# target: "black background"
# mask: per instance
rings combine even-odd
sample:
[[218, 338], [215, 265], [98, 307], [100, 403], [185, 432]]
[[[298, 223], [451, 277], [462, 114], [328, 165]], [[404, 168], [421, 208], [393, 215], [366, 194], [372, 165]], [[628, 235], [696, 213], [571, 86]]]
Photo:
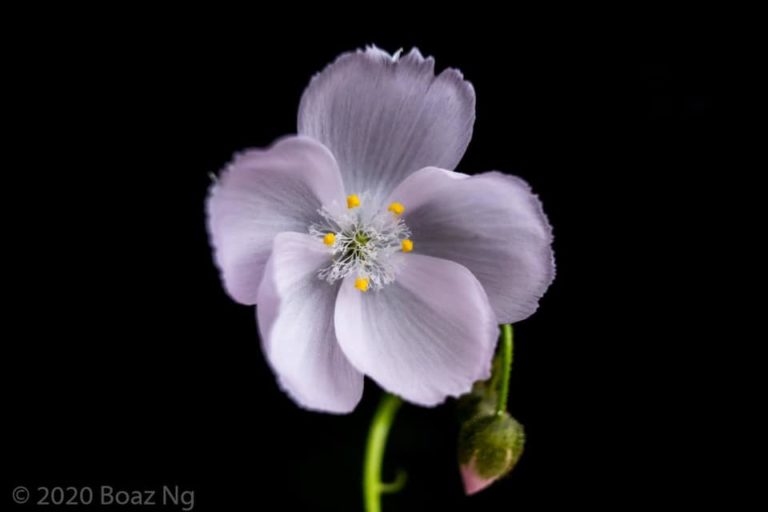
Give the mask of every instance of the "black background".
[[388, 476], [399, 466], [410, 472], [406, 489], [383, 500], [387, 510], [534, 510], [585, 505], [610, 511], [641, 503], [690, 503], [699, 485], [682, 482], [698, 452], [675, 420], [698, 403], [689, 386], [667, 387], [683, 353], [691, 355], [686, 365], [695, 366], [694, 341], [663, 321], [663, 301], [676, 301], [675, 285], [658, 285], [658, 275], [686, 267], [686, 258], [675, 249], [692, 217], [686, 198], [697, 194], [697, 176], [717, 166], [721, 76], [730, 56], [718, 30], [687, 31], [698, 21], [686, 20], [670, 27], [589, 26], [568, 22], [531, 27], [525, 19], [413, 23], [413, 27], [313, 23], [311, 28], [233, 13], [225, 19], [146, 18], [126, 23], [123, 15], [103, 16], [99, 22], [26, 24], [22, 33], [5, 38], [7, 108], [14, 118], [4, 183], [6, 326], [2, 344], [4, 423], [2, 509], [15, 510], [9, 491], [17, 485], [110, 485], [128, 490], [178, 484], [196, 491], [196, 510], [359, 510], [363, 440], [380, 391], [369, 381], [360, 407], [348, 417], [303, 412], [280, 392], [260, 352], [253, 309], [232, 303], [223, 291], [211, 259], [204, 223], [204, 198], [211, 178], [237, 150], [265, 146], [295, 129], [297, 102], [309, 78], [342, 52], [373, 43], [389, 51], [417, 46], [442, 67], [458, 67], [477, 90], [477, 116], [473, 140], [458, 170], [470, 173], [496, 169], [524, 177], [541, 197], [554, 229], [558, 275], [535, 315], [517, 326], [510, 410], [528, 429], [526, 452], [512, 476], [471, 499], [463, 496], [455, 455], [456, 424], [451, 403], [432, 410], [405, 405], [395, 425], [384, 465]]

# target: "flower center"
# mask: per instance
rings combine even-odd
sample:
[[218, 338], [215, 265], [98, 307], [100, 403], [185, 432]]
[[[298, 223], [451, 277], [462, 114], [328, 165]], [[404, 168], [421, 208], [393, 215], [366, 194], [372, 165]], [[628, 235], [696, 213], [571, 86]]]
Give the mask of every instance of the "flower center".
[[319, 278], [331, 283], [351, 275], [355, 275], [355, 287], [362, 292], [366, 292], [370, 288], [376, 290], [395, 280], [396, 264], [392, 255], [397, 252], [410, 252], [413, 248], [413, 243], [410, 239], [410, 231], [400, 216], [406, 210], [403, 205], [395, 202], [389, 205], [387, 211], [367, 215], [357, 208], [362, 204], [359, 195], [349, 195], [346, 208], [322, 208], [318, 211], [323, 220], [310, 226], [308, 232], [332, 249], [329, 265], [321, 269], [318, 273]]

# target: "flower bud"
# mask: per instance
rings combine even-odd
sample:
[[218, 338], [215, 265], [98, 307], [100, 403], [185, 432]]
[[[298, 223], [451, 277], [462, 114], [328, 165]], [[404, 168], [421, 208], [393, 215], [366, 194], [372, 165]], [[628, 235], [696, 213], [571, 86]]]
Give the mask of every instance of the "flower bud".
[[491, 415], [479, 416], [463, 424], [459, 436], [459, 455], [460, 469], [466, 494], [471, 495], [487, 487], [496, 480], [510, 472], [518, 461], [523, 451], [525, 435], [522, 425], [509, 415], [505, 413], [500, 415]]

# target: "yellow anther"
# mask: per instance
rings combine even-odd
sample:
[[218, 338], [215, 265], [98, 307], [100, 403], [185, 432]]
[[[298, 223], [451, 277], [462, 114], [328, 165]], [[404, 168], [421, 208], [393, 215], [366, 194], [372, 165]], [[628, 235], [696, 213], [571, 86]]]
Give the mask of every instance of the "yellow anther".
[[352, 194], [347, 196], [347, 205], [349, 209], [355, 208], [359, 206], [360, 206], [360, 200], [359, 196], [355, 194]]
[[412, 240], [408, 239], [405, 239], [401, 241], [401, 248], [403, 252], [411, 252], [413, 249], [413, 244]]
[[365, 292], [368, 290], [369, 286], [369, 282], [368, 278], [361, 277], [357, 277], [354, 284], [355, 288], [361, 291], [361, 292]]
[[328, 233], [324, 236], [323, 241], [325, 245], [330, 246], [334, 244], [336, 237], [337, 236], [333, 233]]
[[388, 210], [398, 216], [402, 214], [405, 210], [405, 209], [404, 205], [398, 202], [394, 202], [389, 205]]

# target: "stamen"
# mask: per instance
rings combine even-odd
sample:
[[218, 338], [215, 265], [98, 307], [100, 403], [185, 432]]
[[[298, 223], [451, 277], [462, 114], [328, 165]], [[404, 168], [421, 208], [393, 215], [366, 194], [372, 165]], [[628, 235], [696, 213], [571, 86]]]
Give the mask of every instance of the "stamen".
[[398, 202], [394, 202], [389, 205], [388, 210], [389, 211], [398, 216], [402, 214], [405, 210], [405, 209], [404, 205]]
[[365, 292], [368, 290], [369, 286], [369, 279], [367, 278], [361, 277], [357, 277], [354, 284], [355, 288], [361, 291], [361, 292]]
[[407, 253], [412, 251], [413, 249], [413, 244], [412, 240], [408, 239], [405, 239], [401, 241], [401, 246], [402, 252], [403, 252]]
[[[408, 244], [403, 245], [403, 240], [410, 240], [411, 233], [401, 217], [386, 211], [380, 211], [378, 215], [368, 216], [361, 214], [359, 210], [334, 208], [333, 211], [322, 207], [318, 212], [321, 219], [309, 226], [309, 234], [325, 244], [331, 251], [328, 265], [318, 270], [318, 277], [330, 283], [349, 277], [354, 280], [358, 276], [366, 276], [354, 281], [358, 290], [378, 290], [395, 280], [399, 264], [397, 258], [391, 258], [394, 253], [409, 250]], [[350, 200], [348, 204], [353, 205], [356, 201]], [[365, 285], [361, 284], [360, 279], [364, 279]], [[362, 203], [359, 196], [353, 196]]]
[[349, 209], [355, 208], [360, 206], [360, 200], [359, 196], [355, 194], [352, 194], [347, 196], [347, 205]]

